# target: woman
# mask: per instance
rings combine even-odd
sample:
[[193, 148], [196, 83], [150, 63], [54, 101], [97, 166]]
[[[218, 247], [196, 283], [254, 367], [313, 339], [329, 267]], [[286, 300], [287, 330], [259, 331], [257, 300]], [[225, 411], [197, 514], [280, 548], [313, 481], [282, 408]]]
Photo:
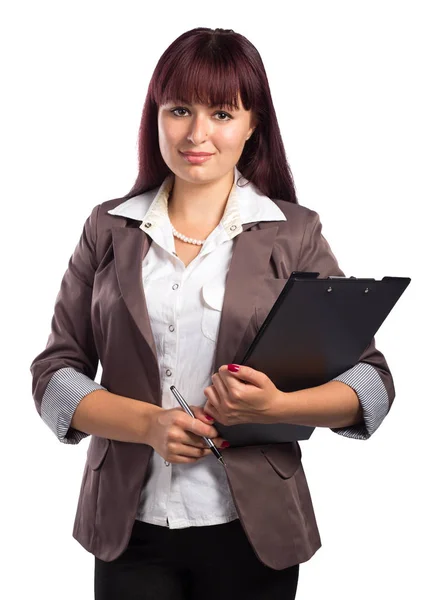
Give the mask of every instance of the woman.
[[[295, 599], [300, 563], [309, 560], [321, 544], [301, 459], [298, 442], [228, 448], [212, 423], [286, 422], [329, 427], [340, 435], [367, 439], [383, 421], [395, 396], [393, 381], [387, 363], [372, 341], [356, 366], [322, 386], [290, 393], [278, 391], [264, 373], [234, 363], [242, 357], [292, 271], [318, 271], [321, 277], [343, 274], [322, 233], [318, 214], [298, 204], [263, 65], [257, 50], [247, 39], [231, 30], [196, 28], [178, 37], [160, 58], [151, 80], [140, 125], [138, 178], [129, 194], [93, 207], [59, 288], [48, 345], [32, 362], [33, 396], [39, 413], [62, 443], [77, 443], [91, 434], [75, 521], [73, 536], [95, 556], [95, 596], [97, 600], [230, 598]], [[194, 419], [182, 411], [169, 389], [172, 384], [183, 394], [195, 415]], [[224, 469], [201, 437], [210, 436], [225, 455]], [[94, 381], [100, 359], [103, 371], [100, 385]]]

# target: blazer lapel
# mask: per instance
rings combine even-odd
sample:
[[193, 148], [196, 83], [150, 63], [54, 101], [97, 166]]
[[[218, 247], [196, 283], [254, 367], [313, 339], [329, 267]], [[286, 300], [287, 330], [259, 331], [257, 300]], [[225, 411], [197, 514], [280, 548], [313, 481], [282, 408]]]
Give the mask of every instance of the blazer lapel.
[[152, 241], [139, 227], [127, 227], [111, 227], [112, 234], [115, 265], [119, 287], [124, 301], [136, 325], [147, 344], [148, 352], [147, 360], [151, 361], [158, 371], [158, 359], [144, 292], [142, 270], [142, 263]]
[[[213, 373], [217, 371], [220, 366], [233, 361], [237, 354], [242, 354], [252, 340], [245, 336], [249, 324], [254, 314], [255, 300], [260, 288], [260, 281], [267, 271], [278, 227], [272, 221], [258, 223], [259, 229], [252, 229], [258, 222], [244, 224], [242, 233], [234, 239], [233, 253], [228, 273], [216, 348]], [[155, 383], [154, 397], [160, 398], [160, 384], [158, 360], [142, 282], [142, 262], [151, 244], [151, 238], [139, 227], [111, 227], [116, 269], [118, 282], [123, 299], [137, 327], [146, 343], [146, 352], [143, 359], [152, 362], [148, 371], [155, 374], [151, 381]]]
[[217, 372], [219, 366], [241, 359], [249, 344], [253, 339], [245, 336], [249, 324], [254, 314], [255, 301], [260, 288], [260, 284], [267, 271], [275, 238], [278, 228], [273, 222], [261, 222], [258, 229], [250, 229], [258, 223], [243, 224], [243, 231], [234, 240], [233, 253], [228, 273], [222, 310], [221, 319], [217, 341], [213, 373]]

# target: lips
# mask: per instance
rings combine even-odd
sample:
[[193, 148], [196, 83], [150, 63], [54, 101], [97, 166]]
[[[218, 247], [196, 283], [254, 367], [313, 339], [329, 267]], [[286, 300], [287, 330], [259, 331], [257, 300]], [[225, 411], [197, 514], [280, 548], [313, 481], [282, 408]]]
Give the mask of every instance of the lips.
[[197, 157], [204, 156], [210, 156], [214, 155], [212, 153], [198, 152], [180, 152], [183, 154], [187, 156], [195, 156], [193, 157], [199, 156]]
[[201, 165], [208, 162], [214, 155], [213, 153], [209, 153], [201, 152], [200, 153], [194, 152], [189, 152], [185, 153], [180, 151], [181, 156], [185, 162], [191, 165]]

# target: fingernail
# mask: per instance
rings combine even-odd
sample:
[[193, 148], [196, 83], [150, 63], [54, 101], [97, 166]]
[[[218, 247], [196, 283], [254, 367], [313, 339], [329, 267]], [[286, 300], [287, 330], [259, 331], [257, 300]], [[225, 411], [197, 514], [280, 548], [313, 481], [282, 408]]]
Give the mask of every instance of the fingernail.
[[214, 420], [214, 418], [209, 415], [205, 414], [205, 417], [209, 420]]
[[234, 372], [238, 372], [240, 368], [240, 366], [235, 364], [229, 364], [228, 366], [228, 370]]
[[230, 443], [227, 441], [223, 441], [222, 444], [221, 448], [222, 446], [222, 448], [226, 448], [230, 446]]

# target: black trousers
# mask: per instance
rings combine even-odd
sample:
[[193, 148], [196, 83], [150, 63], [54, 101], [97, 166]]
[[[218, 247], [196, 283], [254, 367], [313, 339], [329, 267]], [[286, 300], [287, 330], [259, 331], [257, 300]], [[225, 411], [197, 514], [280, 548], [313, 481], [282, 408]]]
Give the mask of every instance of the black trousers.
[[238, 519], [231, 522], [217, 525], [172, 529], [135, 520], [128, 548], [115, 561], [105, 562], [95, 556], [95, 571], [94, 576], [95, 600], [217, 600], [295, 600], [299, 571], [299, 565], [276, 571], [263, 564], [256, 556]]

